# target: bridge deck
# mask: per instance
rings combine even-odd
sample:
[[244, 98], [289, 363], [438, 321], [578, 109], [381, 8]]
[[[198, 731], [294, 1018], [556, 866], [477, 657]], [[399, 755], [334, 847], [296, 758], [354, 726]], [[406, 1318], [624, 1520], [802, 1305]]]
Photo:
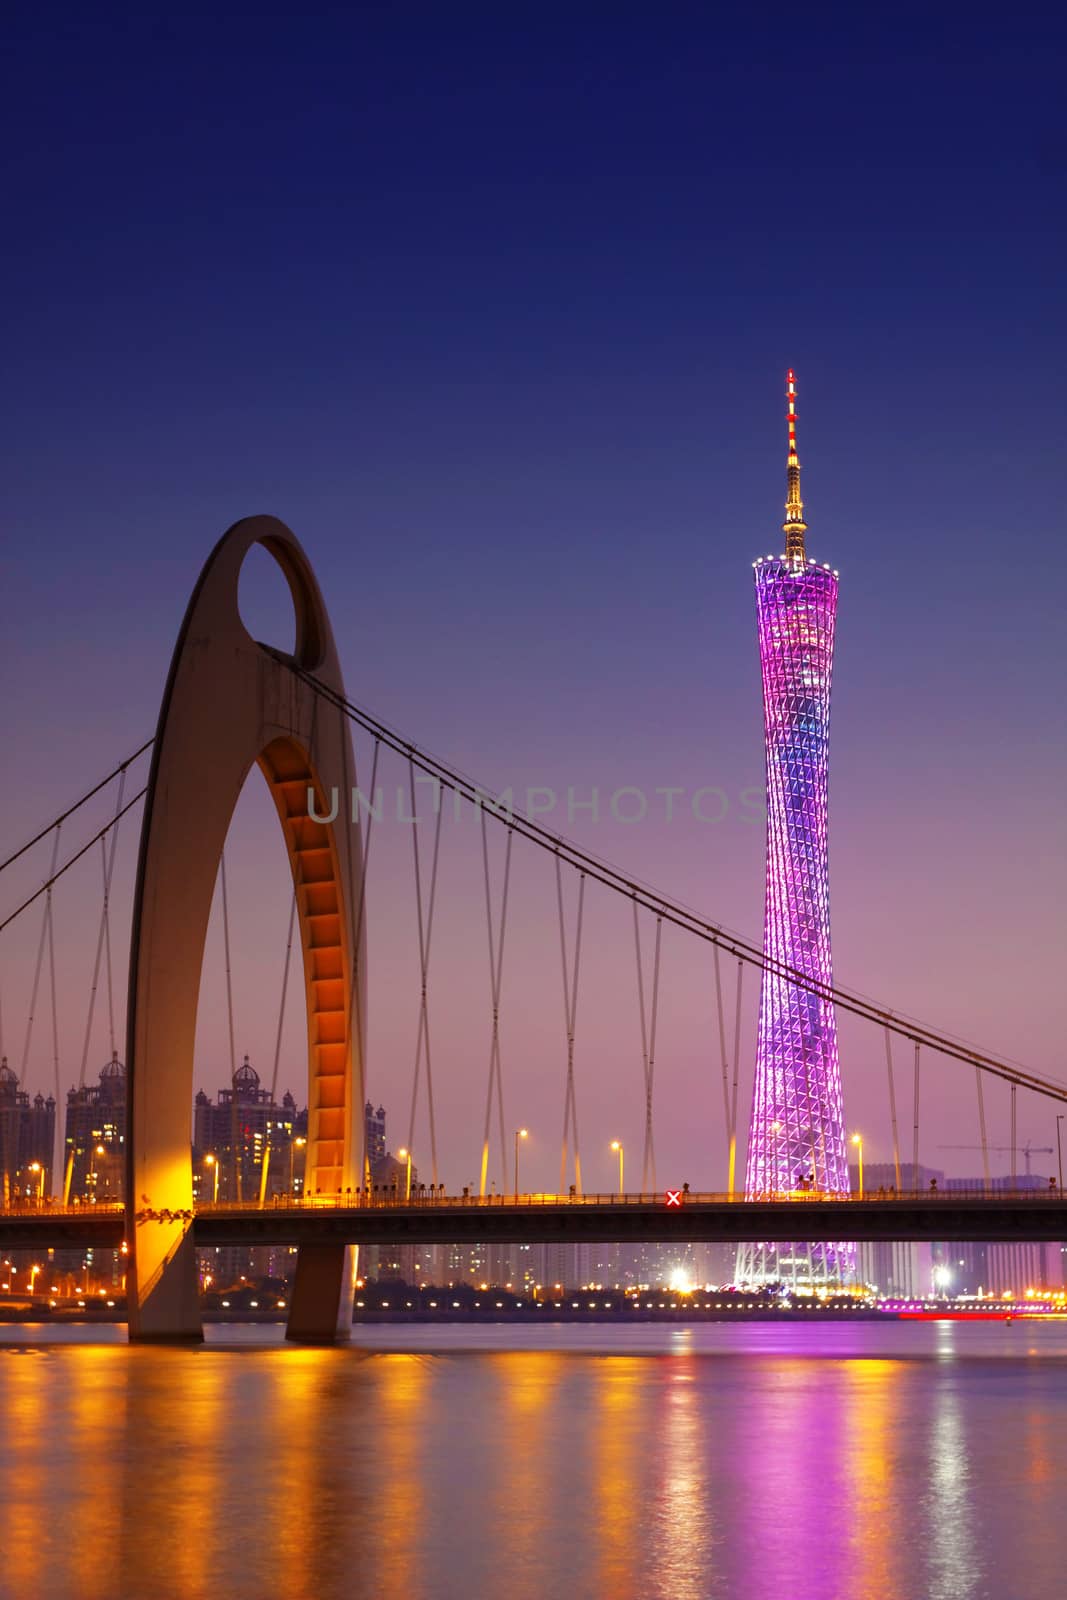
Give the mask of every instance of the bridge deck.
[[[663, 1196], [633, 1195], [450, 1197], [404, 1200], [381, 1199], [341, 1206], [317, 1200], [199, 1206], [192, 1217], [196, 1243], [201, 1246], [316, 1243], [335, 1241], [368, 1245], [580, 1241], [597, 1242], [892, 1241], [1038, 1241], [1067, 1239], [1067, 1204], [1059, 1191], [987, 1194], [952, 1193], [840, 1198], [805, 1195], [750, 1201], [720, 1195], [690, 1194], [678, 1206], [668, 1205]], [[83, 1206], [65, 1208], [46, 1204], [0, 1211], [0, 1245], [3, 1249], [118, 1248], [125, 1235], [125, 1215], [121, 1207]], [[157, 1214], [142, 1211], [138, 1224], [150, 1227]]]

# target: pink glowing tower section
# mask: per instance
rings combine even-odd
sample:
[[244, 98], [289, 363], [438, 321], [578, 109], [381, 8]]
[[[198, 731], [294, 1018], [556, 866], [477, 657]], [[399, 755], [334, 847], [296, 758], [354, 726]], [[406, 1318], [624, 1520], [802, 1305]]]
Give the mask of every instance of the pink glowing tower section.
[[[747, 1199], [785, 1194], [849, 1194], [835, 1010], [825, 992], [832, 983], [827, 823], [829, 714], [838, 590], [838, 574], [806, 557], [795, 433], [795, 379], [790, 371], [787, 383], [789, 410], [789, 496], [786, 506], [786, 554], [754, 563], [764, 713], [767, 799], [765, 950], [769, 963], [762, 980], [754, 1090], [745, 1190]], [[846, 1244], [747, 1245], [739, 1254], [738, 1276], [747, 1281], [842, 1282], [854, 1275], [854, 1248]]]

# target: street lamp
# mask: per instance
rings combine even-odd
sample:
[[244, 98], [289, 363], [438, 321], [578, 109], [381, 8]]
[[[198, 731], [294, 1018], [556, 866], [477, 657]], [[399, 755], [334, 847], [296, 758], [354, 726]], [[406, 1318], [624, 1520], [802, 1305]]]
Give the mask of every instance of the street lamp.
[[212, 1154], [205, 1155], [205, 1164], [213, 1169], [213, 1203], [218, 1204], [219, 1178], [219, 1164], [216, 1156]]
[[38, 1199], [43, 1201], [44, 1181], [45, 1174], [44, 1167], [40, 1162], [35, 1161], [30, 1164], [29, 1170], [37, 1175], [38, 1193]]
[[624, 1155], [622, 1143], [618, 1140], [612, 1140], [610, 1147], [612, 1151], [617, 1152], [619, 1172], [618, 1175], [618, 1192], [620, 1199], [624, 1191], [624, 1184], [623, 1180], [624, 1168]]
[[528, 1139], [528, 1131], [525, 1127], [515, 1131], [514, 1172], [514, 1194], [517, 1199], [519, 1192], [519, 1158], [520, 1140]]
[[858, 1198], [862, 1200], [864, 1192], [863, 1169], [863, 1144], [862, 1137], [858, 1132], [852, 1136], [851, 1142], [857, 1147], [858, 1157]]
[[398, 1149], [398, 1158], [406, 1162], [405, 1199], [409, 1201], [411, 1193], [412, 1157], [410, 1150], [404, 1148]]
[[305, 1148], [307, 1141], [305, 1137], [296, 1137], [290, 1141], [289, 1164], [289, 1191], [292, 1196], [295, 1186], [294, 1171], [295, 1148]]

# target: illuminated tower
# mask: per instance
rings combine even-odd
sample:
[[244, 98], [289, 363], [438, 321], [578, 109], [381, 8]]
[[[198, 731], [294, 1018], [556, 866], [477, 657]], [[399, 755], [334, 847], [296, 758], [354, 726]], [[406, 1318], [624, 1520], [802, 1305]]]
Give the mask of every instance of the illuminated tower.
[[[795, 376], [787, 374], [788, 465], [784, 555], [754, 562], [764, 709], [767, 796], [765, 950], [769, 963], [762, 980], [753, 1104], [746, 1175], [746, 1199], [807, 1190], [832, 1194], [849, 1193], [835, 1011], [826, 991], [832, 982], [827, 837], [827, 777], [830, 694], [839, 575], [807, 556], [796, 439]], [[747, 1281], [840, 1282], [853, 1276], [854, 1248], [846, 1244], [758, 1244], [741, 1247], [737, 1276]], [[795, 981], [794, 973], [810, 981], [810, 989]]]

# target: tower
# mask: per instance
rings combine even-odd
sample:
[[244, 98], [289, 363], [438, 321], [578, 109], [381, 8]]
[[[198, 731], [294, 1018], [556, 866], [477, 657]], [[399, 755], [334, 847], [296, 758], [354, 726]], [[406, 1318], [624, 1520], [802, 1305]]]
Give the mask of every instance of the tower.
[[[764, 713], [767, 807], [764, 951], [768, 962], [762, 977], [754, 1090], [745, 1189], [749, 1200], [809, 1190], [827, 1194], [849, 1194], [835, 1011], [829, 990], [832, 983], [827, 834], [828, 736], [838, 574], [807, 556], [796, 439], [796, 381], [792, 369], [787, 374], [788, 458], [784, 555], [754, 562]], [[754, 1244], [739, 1250], [738, 1280], [837, 1283], [852, 1278], [855, 1248], [847, 1244]]]

